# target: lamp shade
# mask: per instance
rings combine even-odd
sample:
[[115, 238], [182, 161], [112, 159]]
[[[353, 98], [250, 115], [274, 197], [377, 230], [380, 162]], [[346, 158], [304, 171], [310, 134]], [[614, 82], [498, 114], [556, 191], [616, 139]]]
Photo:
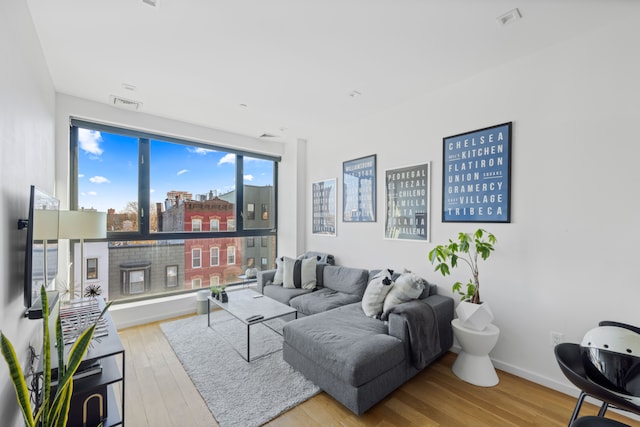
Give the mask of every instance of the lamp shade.
[[106, 224], [107, 216], [106, 212], [88, 211], [60, 211], [59, 234], [59, 238], [72, 239], [89, 239], [106, 238]]
[[38, 209], [34, 211], [33, 226], [33, 238], [36, 240], [54, 240], [58, 239], [58, 210], [42, 210]]

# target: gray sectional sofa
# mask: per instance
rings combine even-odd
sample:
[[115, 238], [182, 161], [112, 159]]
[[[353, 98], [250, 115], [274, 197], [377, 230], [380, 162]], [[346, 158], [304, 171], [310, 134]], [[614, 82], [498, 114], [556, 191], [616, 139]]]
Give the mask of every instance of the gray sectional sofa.
[[287, 323], [283, 330], [283, 359], [353, 412], [359, 416], [450, 349], [453, 343], [453, 333], [451, 327], [454, 307], [453, 298], [437, 295], [437, 286], [426, 283], [421, 295], [416, 299], [401, 303], [383, 313], [380, 318], [366, 317], [362, 307], [362, 298], [368, 283], [379, 272], [355, 268], [318, 263], [316, 290], [292, 288], [272, 284], [276, 270], [259, 272], [257, 289], [265, 295], [295, 307], [299, 312], [299, 318]]

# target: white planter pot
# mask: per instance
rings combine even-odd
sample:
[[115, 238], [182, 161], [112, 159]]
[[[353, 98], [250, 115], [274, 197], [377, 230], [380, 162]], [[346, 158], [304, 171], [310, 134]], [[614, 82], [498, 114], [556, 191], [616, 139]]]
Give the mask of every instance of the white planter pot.
[[494, 317], [488, 303], [484, 302], [480, 304], [476, 304], [465, 301], [461, 301], [456, 308], [456, 313], [461, 322], [461, 326], [478, 331], [482, 331], [493, 321]]

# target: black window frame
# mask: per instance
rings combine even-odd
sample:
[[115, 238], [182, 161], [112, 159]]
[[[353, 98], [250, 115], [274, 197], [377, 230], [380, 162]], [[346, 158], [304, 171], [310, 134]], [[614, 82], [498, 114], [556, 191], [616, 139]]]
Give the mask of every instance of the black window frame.
[[[274, 200], [278, 200], [278, 174], [281, 157], [262, 154], [223, 146], [219, 146], [142, 131], [92, 122], [71, 117], [70, 122], [70, 210], [78, 209], [78, 129], [81, 128], [138, 138], [138, 231], [107, 231], [107, 238], [99, 241], [160, 240], [219, 238], [255, 236], [274, 236], [277, 243], [277, 205], [273, 208], [274, 222], [272, 228], [258, 228], [244, 229], [243, 219], [245, 202], [244, 197], [244, 157], [273, 161], [273, 178]], [[172, 143], [211, 150], [217, 150], [236, 155], [236, 176], [235, 225], [234, 231], [222, 231], [214, 232], [208, 231], [196, 232], [150, 232], [149, 213], [142, 208], [152, 209], [150, 202], [150, 144], [152, 140]]]

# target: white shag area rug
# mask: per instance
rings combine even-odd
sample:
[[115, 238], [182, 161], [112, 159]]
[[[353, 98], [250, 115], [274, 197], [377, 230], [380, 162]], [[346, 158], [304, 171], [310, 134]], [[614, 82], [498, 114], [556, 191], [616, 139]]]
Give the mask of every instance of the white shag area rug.
[[[318, 387], [288, 365], [282, 358], [282, 337], [263, 324], [251, 325], [251, 362], [246, 362], [237, 351], [246, 357], [247, 338], [245, 325], [224, 311], [220, 310], [211, 313], [211, 327], [207, 327], [207, 315], [200, 315], [161, 324], [161, 328], [183, 366], [221, 427], [258, 427], [320, 392]], [[280, 331], [285, 321], [280, 318], [268, 322], [270, 326]]]

